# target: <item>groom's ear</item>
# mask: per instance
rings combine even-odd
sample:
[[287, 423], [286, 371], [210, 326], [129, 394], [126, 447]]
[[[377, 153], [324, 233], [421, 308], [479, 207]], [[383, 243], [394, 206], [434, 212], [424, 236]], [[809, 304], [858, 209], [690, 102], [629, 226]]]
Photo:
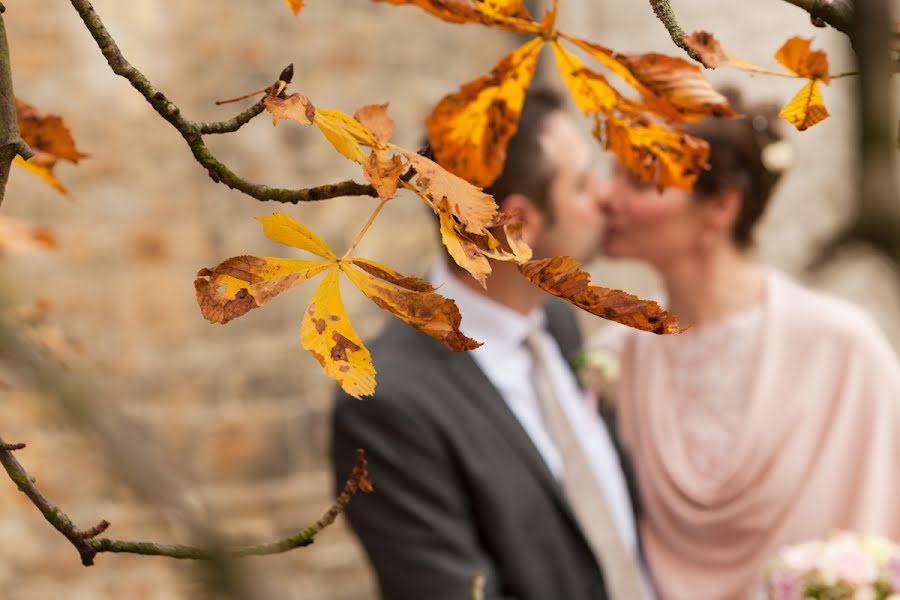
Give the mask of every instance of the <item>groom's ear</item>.
[[507, 196], [498, 203], [501, 212], [510, 213], [517, 213], [523, 224], [523, 239], [529, 246], [533, 246], [540, 237], [546, 223], [546, 215], [536, 205], [530, 198], [523, 194], [518, 193], [514, 193]]
[[712, 196], [703, 199], [703, 204], [707, 225], [720, 232], [730, 233], [734, 227], [741, 209], [742, 201], [741, 194], [739, 190], [735, 188], [730, 188]]

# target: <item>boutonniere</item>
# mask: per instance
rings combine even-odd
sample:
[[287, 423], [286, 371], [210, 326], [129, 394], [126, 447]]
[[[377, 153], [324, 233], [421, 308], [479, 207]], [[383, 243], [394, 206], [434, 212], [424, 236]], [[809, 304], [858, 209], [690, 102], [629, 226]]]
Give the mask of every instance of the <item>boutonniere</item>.
[[602, 406], [611, 409], [614, 405], [616, 391], [620, 375], [620, 359], [618, 353], [605, 349], [583, 349], [574, 355], [572, 362], [573, 369], [580, 383], [585, 390], [595, 395]]

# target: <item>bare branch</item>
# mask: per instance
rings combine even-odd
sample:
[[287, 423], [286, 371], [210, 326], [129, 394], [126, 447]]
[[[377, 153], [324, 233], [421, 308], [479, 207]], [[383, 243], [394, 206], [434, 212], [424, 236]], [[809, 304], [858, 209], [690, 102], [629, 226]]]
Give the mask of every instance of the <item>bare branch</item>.
[[235, 117], [229, 120], [219, 122], [205, 123], [198, 123], [200, 133], [205, 135], [210, 134], [218, 134], [231, 133], [236, 131], [255, 117], [262, 113], [265, 109], [265, 97]]
[[853, 4], [848, 0], [785, 0], [785, 1], [802, 9], [809, 13], [813, 22], [820, 21], [828, 24], [849, 36], [854, 16]]
[[5, 7], [0, 3], [0, 204], [2, 204], [12, 162], [16, 155], [20, 155], [27, 160], [33, 156], [33, 152], [21, 137], [18, 127], [10, 65], [10, 58], [3, 14]]
[[8, 451], [12, 451], [24, 449], [27, 445], [23, 443], [4, 443], [0, 445], [0, 449]]
[[223, 133], [234, 131], [259, 113], [250, 114], [257, 109], [257, 104], [231, 120], [220, 123], [201, 124], [184, 117], [179, 107], [154, 86], [147, 78], [126, 59], [88, 0], [70, 0], [113, 71], [127, 80], [137, 91], [141, 93], [154, 110], [174, 127], [186, 141], [194, 157], [207, 171], [213, 180], [261, 201], [275, 201], [285, 203], [294, 203], [323, 200], [343, 196], [368, 196], [377, 197], [377, 192], [372, 186], [350, 181], [297, 190], [270, 187], [266, 185], [250, 182], [238, 176], [212, 155], [202, 138], [203, 133]]
[[664, 24], [672, 39], [676, 46], [684, 50], [691, 58], [700, 63], [703, 64], [698, 54], [686, 44], [683, 40], [686, 34], [679, 25], [669, 0], [650, 0], [651, 7], [659, 20]]
[[218, 551], [192, 546], [118, 540], [106, 538], [95, 539], [111, 525], [105, 520], [88, 530], [79, 530], [68, 516], [46, 498], [37, 487], [34, 481], [12, 454], [13, 447], [24, 447], [24, 444], [5, 444], [0, 438], [0, 461], [10, 478], [41, 512], [45, 519], [77, 548], [84, 566], [92, 565], [97, 554], [107, 552], [162, 556], [178, 559], [216, 560], [222, 557], [242, 557], [267, 555], [281, 553], [312, 544], [317, 534], [333, 523], [357, 491], [370, 492], [372, 487], [368, 479], [366, 458], [362, 449], [357, 450], [357, 461], [340, 495], [334, 503], [316, 523], [291, 536], [272, 542]]

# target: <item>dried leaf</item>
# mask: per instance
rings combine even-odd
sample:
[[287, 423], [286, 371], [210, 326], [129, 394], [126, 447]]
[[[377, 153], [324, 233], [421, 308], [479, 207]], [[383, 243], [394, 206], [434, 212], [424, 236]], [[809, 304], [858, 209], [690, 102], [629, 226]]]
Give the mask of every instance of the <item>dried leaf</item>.
[[458, 220], [464, 230], [478, 234], [483, 233], [487, 225], [493, 221], [497, 214], [497, 205], [493, 198], [474, 185], [447, 171], [427, 158], [407, 150], [399, 149], [417, 172], [415, 183], [420, 193], [432, 206], [436, 211], [444, 202], [448, 212]]
[[304, 4], [304, 0], [286, 0], [287, 5], [292, 11], [294, 15], [298, 15]]
[[486, 288], [486, 279], [492, 270], [488, 260], [474, 242], [460, 233], [457, 223], [448, 210], [445, 199], [434, 207], [439, 217], [441, 238], [443, 243], [454, 262], [472, 275], [482, 286]]
[[533, 31], [526, 26], [531, 22], [531, 18], [522, 0], [375, 0], [382, 2], [387, 2], [394, 5], [416, 5], [433, 15], [445, 21], [453, 23], [478, 23], [486, 25], [498, 25], [520, 31]]
[[802, 131], [816, 124], [829, 116], [818, 86], [819, 81], [814, 79], [808, 82], [789, 103], [785, 106], [780, 115], [795, 126], [798, 130]]
[[36, 225], [17, 219], [0, 215], [0, 253], [27, 251], [38, 249], [54, 249], [58, 246], [55, 234], [48, 228]]
[[212, 269], [203, 269], [198, 272], [195, 282], [196, 297], [203, 316], [210, 322], [223, 324], [267, 303], [277, 295], [335, 265], [335, 262], [298, 260], [268, 257], [239, 256], [228, 259]]
[[22, 139], [37, 153], [46, 153], [57, 159], [66, 160], [77, 164], [81, 159], [90, 156], [76, 149], [74, 140], [69, 129], [61, 117], [57, 115], [41, 113], [32, 105], [16, 98], [15, 102], [18, 126]]
[[705, 141], [647, 120], [637, 115], [631, 115], [621, 118], [607, 114], [605, 133], [606, 146], [619, 157], [623, 164], [632, 171], [644, 182], [656, 181], [660, 188], [672, 186], [688, 190], [692, 189], [695, 180], [708, 161], [709, 147]]
[[256, 218], [263, 224], [263, 231], [266, 236], [277, 242], [313, 253], [325, 259], [336, 260], [336, 256], [326, 243], [307, 227], [293, 219], [285, 213], [277, 212], [269, 216]]
[[361, 164], [366, 163], [367, 155], [360, 145], [376, 146], [376, 137], [357, 120], [339, 111], [334, 110], [318, 109], [314, 121], [325, 136], [337, 150], [347, 158]]
[[557, 61], [558, 68], [578, 107], [586, 114], [610, 111], [617, 105], [620, 95], [609, 83], [603, 75], [588, 68], [577, 57], [571, 53], [556, 40], [552, 45]]
[[811, 50], [811, 39], [796, 36], [789, 39], [777, 52], [775, 57], [778, 61], [797, 75], [811, 79], [820, 79], [827, 84], [830, 80], [828, 61], [826, 53], [820, 50], [815, 52]]
[[71, 198], [70, 194], [63, 184], [56, 178], [52, 171], [56, 161], [49, 155], [45, 153], [39, 153], [27, 161], [20, 156], [15, 156], [13, 162], [39, 178], [65, 196]]
[[352, 283], [381, 308], [406, 322], [455, 351], [467, 351], [482, 345], [462, 334], [459, 329], [461, 316], [455, 303], [451, 300], [434, 293], [432, 287], [426, 282], [415, 277], [403, 276], [378, 263], [357, 259], [349, 261], [360, 269], [346, 265], [342, 268]]
[[543, 39], [535, 38], [501, 60], [490, 74], [463, 85], [459, 91], [443, 98], [426, 120], [426, 129], [438, 163], [452, 173], [478, 186], [484, 187], [491, 184], [500, 175], [505, 159], [507, 143], [516, 130], [526, 91], [532, 78]]
[[285, 98], [280, 98], [276, 96], [267, 95], [265, 99], [265, 105], [267, 109], [273, 116], [273, 125], [277, 124], [279, 119], [290, 119], [302, 125], [312, 125], [316, 116], [316, 110], [314, 106], [307, 97], [301, 94], [293, 94]]
[[346, 393], [357, 398], [372, 395], [376, 387], [375, 372], [370, 354], [354, 330], [346, 313], [340, 297], [339, 284], [339, 269], [333, 269], [328, 272], [312, 298], [303, 319], [301, 330], [302, 345], [314, 355], [328, 375], [340, 384]]
[[682, 332], [675, 317], [664, 310], [655, 302], [640, 299], [626, 292], [598, 286], [590, 282], [590, 276], [581, 269], [581, 265], [571, 257], [560, 256], [551, 258], [533, 260], [519, 267], [522, 274], [533, 283], [551, 294], [562, 298], [576, 306], [600, 317], [620, 323], [633, 328], [660, 334], [674, 334]]
[[684, 43], [698, 54], [702, 62], [707, 68], [714, 69], [721, 66], [725, 66], [751, 72], [782, 76], [784, 73], [763, 67], [727, 53], [713, 34], [705, 31], [697, 31], [683, 38]]
[[380, 198], [387, 200], [395, 196], [399, 185], [399, 179], [403, 172], [404, 166], [400, 156], [390, 155], [385, 151], [376, 148], [372, 150], [364, 166], [364, 173], [366, 178], [376, 190]]
[[377, 105], [367, 105], [362, 107], [355, 112], [354, 118], [373, 134], [375, 138], [382, 142], [388, 142], [393, 135], [395, 123], [387, 114], [388, 103]]

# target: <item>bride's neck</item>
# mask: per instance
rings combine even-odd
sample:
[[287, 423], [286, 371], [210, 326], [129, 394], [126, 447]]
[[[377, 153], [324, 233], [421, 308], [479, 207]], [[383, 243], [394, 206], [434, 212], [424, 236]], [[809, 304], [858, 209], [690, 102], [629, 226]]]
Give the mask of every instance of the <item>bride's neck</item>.
[[763, 269], [747, 256], [730, 244], [725, 244], [703, 254], [681, 258], [668, 265], [661, 266], [661, 272], [667, 289], [668, 299], [667, 309], [675, 314], [682, 325], [702, 325], [715, 322], [730, 315], [750, 308], [762, 300], [765, 285]]

